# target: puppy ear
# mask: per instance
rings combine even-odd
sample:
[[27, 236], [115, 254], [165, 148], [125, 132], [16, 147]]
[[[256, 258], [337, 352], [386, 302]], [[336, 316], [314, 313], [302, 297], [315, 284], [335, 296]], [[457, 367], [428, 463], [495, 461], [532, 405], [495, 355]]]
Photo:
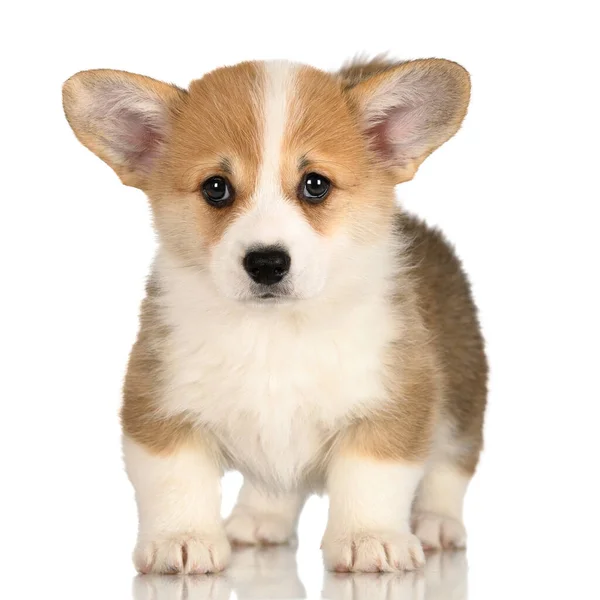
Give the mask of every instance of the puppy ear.
[[178, 103], [185, 97], [186, 92], [174, 86], [146, 77], [121, 71], [107, 70], [93, 70], [77, 73], [64, 83], [63, 90], [63, 105], [67, 119], [78, 139], [88, 148], [114, 169], [124, 184], [144, 189], [155, 162], [168, 135], [170, 120]]
[[365, 131], [372, 141], [373, 148], [382, 160], [393, 172], [398, 183], [412, 179], [421, 162], [437, 148], [456, 133], [466, 113], [470, 95], [470, 79], [466, 70], [454, 62], [438, 59], [418, 60], [395, 64], [387, 62], [381, 57], [377, 57], [373, 62], [362, 64], [352, 64], [344, 68], [340, 73], [351, 101], [358, 109]]

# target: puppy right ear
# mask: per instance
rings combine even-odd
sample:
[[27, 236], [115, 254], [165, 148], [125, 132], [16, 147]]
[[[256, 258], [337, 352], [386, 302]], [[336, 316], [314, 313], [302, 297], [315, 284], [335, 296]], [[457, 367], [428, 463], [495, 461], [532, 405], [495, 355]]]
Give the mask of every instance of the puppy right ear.
[[63, 87], [63, 105], [67, 119], [79, 141], [113, 168], [124, 184], [144, 189], [169, 132], [172, 117], [179, 103], [183, 101], [187, 93], [178, 87], [146, 77], [121, 71], [109, 70], [92, 70], [79, 72], [66, 81]]
[[381, 162], [394, 174], [397, 184], [411, 179], [424, 159], [457, 132], [466, 113], [470, 95], [470, 77], [466, 70], [455, 62], [439, 59], [427, 59], [396, 63], [390, 63], [379, 57], [372, 62], [352, 64], [344, 68], [340, 74], [345, 82], [346, 92], [358, 108], [364, 130]]

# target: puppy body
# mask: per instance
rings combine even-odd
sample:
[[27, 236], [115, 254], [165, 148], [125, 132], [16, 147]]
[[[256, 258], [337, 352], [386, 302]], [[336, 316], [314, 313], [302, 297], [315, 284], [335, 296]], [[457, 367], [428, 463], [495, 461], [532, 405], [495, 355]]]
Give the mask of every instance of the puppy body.
[[223, 450], [223, 459], [228, 467], [239, 469], [257, 482], [275, 491], [288, 491], [308, 482], [315, 470], [321, 476], [325, 455], [337, 432], [353, 418], [382, 409], [387, 400], [381, 358], [386, 346], [392, 342], [402, 324], [378, 289], [373, 290], [358, 304], [331, 303], [315, 300], [298, 307], [279, 305], [267, 308], [223, 304], [217, 297], [206, 296], [206, 286], [201, 277], [178, 267], [173, 259], [163, 255], [157, 259], [155, 277], [164, 291], [157, 299], [163, 321], [169, 324], [171, 347], [164, 351], [165, 373], [164, 387], [159, 393], [159, 409], [165, 416], [193, 415], [194, 423], [212, 431]]
[[[330, 496], [330, 516], [322, 547], [328, 568], [359, 571], [413, 569], [424, 563], [420, 541], [430, 547], [463, 546], [462, 499], [479, 457], [486, 384], [486, 364], [474, 306], [459, 262], [441, 236], [394, 207], [394, 184], [410, 178], [422, 160], [457, 130], [468, 100], [468, 80], [460, 67], [442, 60], [395, 64], [378, 61], [350, 67], [334, 75], [287, 63], [249, 63], [213, 72], [184, 91], [136, 76], [114, 72], [93, 72], [76, 75], [65, 87], [65, 111], [79, 138], [117, 171], [125, 182], [143, 188], [151, 202], [160, 244], [142, 309], [140, 334], [130, 357], [122, 413], [125, 461], [138, 501], [141, 528], [134, 561], [142, 572], [203, 572], [221, 570], [229, 559], [228, 539], [245, 543], [284, 542], [292, 535], [305, 495], [325, 490]], [[273, 294], [254, 284], [241, 267], [249, 251], [256, 248], [283, 248], [291, 258], [291, 268]], [[225, 468], [240, 469], [246, 480], [238, 503], [224, 529], [219, 516], [219, 476]], [[229, 207], [215, 209], [202, 201], [197, 187], [215, 173], [235, 182], [235, 199]], [[325, 173], [334, 188], [322, 204], [300, 201], [303, 172]]]

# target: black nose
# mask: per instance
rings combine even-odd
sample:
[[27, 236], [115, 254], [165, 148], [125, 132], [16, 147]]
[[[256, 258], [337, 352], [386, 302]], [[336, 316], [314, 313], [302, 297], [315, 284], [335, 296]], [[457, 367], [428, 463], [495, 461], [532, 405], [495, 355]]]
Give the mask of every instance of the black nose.
[[280, 282], [289, 270], [291, 262], [289, 254], [280, 248], [276, 247], [265, 247], [248, 252], [243, 260], [243, 265], [246, 271], [255, 282], [266, 285], [272, 285]]

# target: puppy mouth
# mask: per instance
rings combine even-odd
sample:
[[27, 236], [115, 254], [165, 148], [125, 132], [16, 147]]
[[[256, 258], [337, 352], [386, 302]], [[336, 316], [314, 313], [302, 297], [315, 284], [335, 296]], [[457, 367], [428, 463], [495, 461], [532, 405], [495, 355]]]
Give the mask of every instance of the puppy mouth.
[[259, 304], [274, 304], [286, 302], [290, 301], [294, 299], [291, 295], [287, 294], [267, 293], [260, 293], [262, 294], [257, 294], [248, 299], [250, 301]]
[[257, 287], [258, 288], [253, 289], [250, 294], [246, 299], [247, 302], [261, 305], [264, 304], [277, 304], [292, 301], [296, 298], [288, 287], [284, 286], [273, 286], [273, 289], [264, 289], [266, 286]]

